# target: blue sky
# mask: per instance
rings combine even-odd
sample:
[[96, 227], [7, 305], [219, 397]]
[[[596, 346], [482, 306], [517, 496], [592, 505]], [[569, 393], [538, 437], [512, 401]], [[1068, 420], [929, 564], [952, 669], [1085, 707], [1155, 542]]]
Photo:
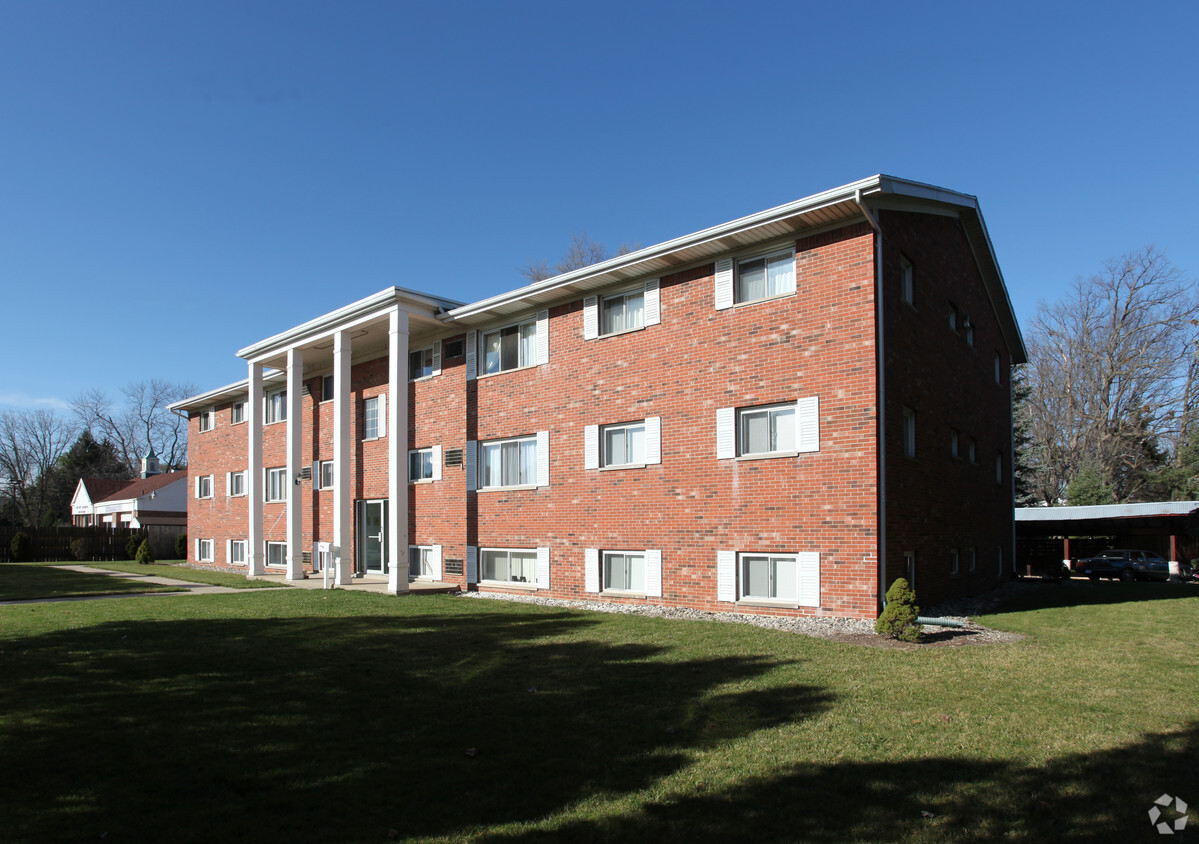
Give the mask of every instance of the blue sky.
[[1076, 276], [1097, 272], [1105, 259], [1154, 242], [1192, 279], [1199, 273], [1199, 49], [1199, 3], [911, 3], [219, 2], [0, 2], [0, 282], [5, 308], [0, 407], [62, 407], [81, 391], [156, 377], [212, 388], [246, 377], [235, 350], [393, 284], [469, 301], [522, 286], [519, 270], [529, 259], [557, 259], [576, 230], [608, 244], [649, 245], [881, 172], [978, 195], [1019, 318], [1027, 325], [1040, 299], [1058, 299]]

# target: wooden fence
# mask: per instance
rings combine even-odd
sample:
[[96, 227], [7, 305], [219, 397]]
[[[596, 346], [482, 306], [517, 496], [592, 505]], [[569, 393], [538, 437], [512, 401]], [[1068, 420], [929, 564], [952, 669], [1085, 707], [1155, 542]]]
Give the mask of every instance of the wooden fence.
[[153, 525], [142, 529], [103, 526], [85, 527], [62, 526], [50, 528], [34, 529], [0, 526], [0, 562], [11, 562], [11, 540], [17, 532], [25, 532], [32, 539], [34, 561], [94, 562], [130, 559], [125, 549], [129, 536], [136, 534], [149, 539], [157, 559], [170, 559], [174, 557], [174, 544], [176, 536], [184, 531], [182, 527]]

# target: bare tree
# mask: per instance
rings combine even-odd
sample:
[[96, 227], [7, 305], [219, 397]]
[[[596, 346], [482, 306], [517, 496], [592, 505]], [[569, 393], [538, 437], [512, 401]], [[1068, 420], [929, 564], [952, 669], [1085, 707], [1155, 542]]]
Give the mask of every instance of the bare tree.
[[97, 434], [97, 438], [111, 442], [132, 473], [140, 471], [140, 459], [152, 448], [164, 467], [176, 467], [186, 463], [187, 447], [187, 420], [169, 411], [167, 405], [196, 393], [194, 385], [186, 383], [179, 384], [158, 379], [150, 379], [131, 383], [121, 390], [125, 402], [117, 406], [103, 390], [92, 389], [73, 400], [73, 408], [85, 427]]
[[[556, 275], [595, 264], [614, 256], [609, 253], [605, 245], [594, 240], [585, 232], [572, 233], [571, 241], [565, 253], [552, 270], [544, 259], [536, 262], [530, 261], [520, 270], [521, 274], [533, 281], [540, 281]], [[617, 249], [616, 255], [625, 255], [641, 247], [638, 243], [630, 244], [624, 243]]]
[[14, 508], [21, 522], [28, 527], [41, 527], [53, 519], [51, 496], [52, 469], [74, 441], [78, 428], [69, 420], [48, 409], [21, 412], [9, 411], [0, 412], [0, 473], [7, 484]]
[[1041, 305], [1029, 335], [1028, 398], [1022, 408], [1029, 438], [1030, 485], [1039, 499], [1055, 504], [1082, 467], [1094, 468], [1120, 501], [1138, 500], [1151, 492], [1154, 471], [1175, 451], [1195, 408], [1194, 350], [1199, 303], [1194, 288], [1162, 253], [1150, 246], [1105, 263], [1104, 271], [1088, 279], [1076, 281], [1067, 297], [1054, 305]]

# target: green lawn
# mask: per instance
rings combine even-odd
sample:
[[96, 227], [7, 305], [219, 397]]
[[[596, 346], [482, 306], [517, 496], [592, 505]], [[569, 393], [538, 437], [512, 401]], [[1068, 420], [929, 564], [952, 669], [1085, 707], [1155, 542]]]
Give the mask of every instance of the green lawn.
[[928, 841], [1158, 840], [1145, 813], [1164, 791], [1199, 804], [1199, 587], [1105, 583], [1045, 587], [1034, 600], [984, 621], [1029, 636], [1017, 644], [904, 651], [858, 647], [747, 626], [623, 616], [442, 596], [404, 597], [296, 589], [163, 600], [104, 601], [0, 607], [0, 841], [351, 841], [423, 840]]
[[5, 563], [0, 566], [0, 601], [60, 598], [95, 595], [183, 591], [180, 587], [164, 586], [99, 574], [69, 571], [52, 567], [45, 564], [27, 564]]
[[278, 588], [287, 584], [278, 581], [248, 580], [244, 572], [223, 572], [192, 568], [184, 565], [172, 564], [167, 562], [154, 564], [140, 564], [134, 561], [121, 561], [117, 562], [95, 563], [96, 567], [142, 575], [167, 577], [190, 582], [222, 586], [240, 589], [267, 588]]

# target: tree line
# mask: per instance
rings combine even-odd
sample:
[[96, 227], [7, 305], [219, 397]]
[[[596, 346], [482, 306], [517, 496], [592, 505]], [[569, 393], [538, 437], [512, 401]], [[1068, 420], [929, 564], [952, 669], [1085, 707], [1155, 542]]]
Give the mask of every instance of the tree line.
[[71, 522], [70, 502], [80, 478], [132, 479], [139, 474], [141, 458], [153, 449], [164, 472], [187, 465], [187, 419], [168, 411], [168, 405], [197, 392], [193, 385], [152, 379], [130, 383], [115, 398], [100, 390], [90, 390], [73, 399], [69, 414], [45, 409], [0, 411], [0, 523], [35, 528]]

